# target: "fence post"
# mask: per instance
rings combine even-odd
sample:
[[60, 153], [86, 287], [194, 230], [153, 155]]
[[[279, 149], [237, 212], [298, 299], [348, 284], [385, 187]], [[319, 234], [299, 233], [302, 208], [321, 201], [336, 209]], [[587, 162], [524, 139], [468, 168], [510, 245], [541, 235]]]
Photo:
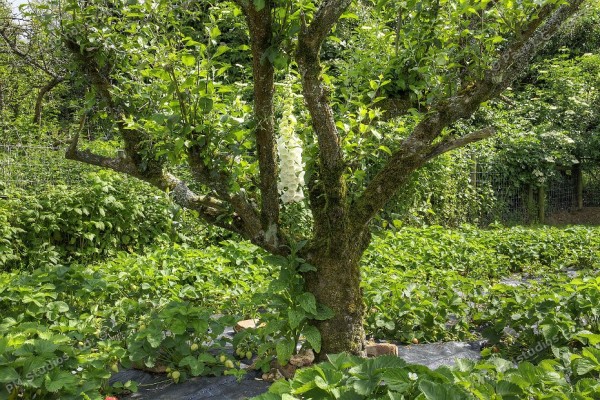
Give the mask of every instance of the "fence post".
[[583, 175], [582, 171], [581, 164], [575, 164], [573, 167], [573, 172], [575, 176], [576, 195], [577, 201], [577, 209], [582, 211], [583, 207]]
[[544, 186], [540, 186], [538, 190], [538, 220], [540, 224], [544, 224], [545, 220], [545, 216], [546, 194], [546, 190]]
[[536, 206], [534, 196], [534, 190], [533, 183], [532, 185], [531, 183], [527, 185], [527, 201], [526, 205], [527, 209], [527, 215], [528, 221], [526, 222], [530, 223], [534, 222], [536, 218]]

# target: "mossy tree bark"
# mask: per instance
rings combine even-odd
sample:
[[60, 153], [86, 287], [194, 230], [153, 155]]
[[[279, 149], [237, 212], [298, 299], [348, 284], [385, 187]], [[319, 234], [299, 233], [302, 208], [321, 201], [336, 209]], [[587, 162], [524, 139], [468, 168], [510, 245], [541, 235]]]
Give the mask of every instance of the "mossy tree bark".
[[362, 354], [364, 349], [365, 334], [363, 326], [364, 305], [360, 282], [359, 258], [355, 255], [343, 254], [338, 257], [316, 253], [313, 262], [317, 266], [317, 271], [306, 275], [306, 284], [307, 290], [314, 294], [318, 302], [334, 310], [334, 317], [324, 321], [314, 321], [314, 325], [320, 330], [322, 338], [322, 348], [319, 359], [323, 359], [328, 354], [347, 352], [355, 354]]

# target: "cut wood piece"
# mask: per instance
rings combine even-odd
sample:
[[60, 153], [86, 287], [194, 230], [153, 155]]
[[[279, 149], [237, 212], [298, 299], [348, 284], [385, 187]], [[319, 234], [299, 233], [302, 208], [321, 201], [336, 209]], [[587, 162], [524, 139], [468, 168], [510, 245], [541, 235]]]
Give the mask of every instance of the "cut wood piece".
[[234, 328], [235, 332], [239, 332], [246, 329], [253, 329], [257, 328], [258, 320], [259, 319], [250, 319], [246, 320], [238, 321]]
[[371, 344], [367, 344], [366, 351], [367, 357], [375, 357], [383, 355], [391, 355], [398, 356], [398, 348], [395, 344], [387, 343], [373, 343]]

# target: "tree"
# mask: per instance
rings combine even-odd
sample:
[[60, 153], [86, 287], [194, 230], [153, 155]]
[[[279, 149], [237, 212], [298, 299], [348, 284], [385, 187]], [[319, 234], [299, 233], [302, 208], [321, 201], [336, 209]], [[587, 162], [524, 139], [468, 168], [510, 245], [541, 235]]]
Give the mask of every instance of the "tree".
[[[34, 124], [40, 125], [42, 121], [42, 108], [44, 100], [48, 93], [54, 89], [66, 79], [66, 73], [62, 55], [58, 51], [61, 47], [56, 46], [56, 37], [45, 35], [39, 23], [35, 20], [36, 14], [30, 14], [28, 18], [20, 18], [10, 15], [3, 18], [0, 27], [0, 48], [3, 52], [11, 54], [18, 70], [31, 69], [36, 72], [36, 80], [46, 79], [43, 83], [35, 83], [39, 88], [36, 98], [32, 120]], [[10, 7], [2, 0], [0, 6], [6, 14]]]
[[[318, 302], [334, 311], [332, 319], [312, 321], [322, 334], [322, 355], [344, 351], [362, 353], [364, 336], [359, 262], [371, 239], [370, 221], [407, 183], [411, 173], [438, 155], [491, 136], [491, 127], [458, 136], [452, 125], [471, 116], [481, 104], [501, 94], [522, 71], [560, 26], [580, 8], [584, 0], [554, 1], [410, 1], [326, 0], [321, 2], [270, 0], [226, 2], [70, 1], [60, 6], [60, 31], [76, 65], [87, 77], [110, 118], [114, 119], [123, 142], [126, 157], [107, 157], [78, 149], [78, 136], [74, 136], [66, 157], [132, 175], [170, 193], [179, 205], [194, 210], [207, 222], [235, 232], [273, 254], [286, 256], [307, 239], [299, 254], [317, 269], [304, 272], [306, 288]], [[309, 229], [295, 229], [294, 222], [301, 217], [310, 221]], [[277, 93], [276, 81], [288, 80], [286, 94]], [[305, 183], [309, 199], [303, 200], [296, 182]], [[301, 93], [306, 112], [302, 115], [295, 97]], [[279, 196], [292, 188], [293, 196]], [[279, 169], [278, 147], [284, 169]], [[279, 133], [275, 122], [280, 115]]]

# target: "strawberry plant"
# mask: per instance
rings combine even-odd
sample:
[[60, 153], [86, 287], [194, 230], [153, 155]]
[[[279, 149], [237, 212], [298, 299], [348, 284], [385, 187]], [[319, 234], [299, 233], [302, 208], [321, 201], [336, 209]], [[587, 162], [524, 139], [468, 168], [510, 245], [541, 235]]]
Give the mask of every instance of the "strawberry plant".
[[[330, 315], [305, 291], [299, 272], [314, 268], [299, 257], [266, 257], [262, 251], [244, 242], [206, 237], [206, 246], [197, 250], [185, 244], [161, 245], [142, 254], [119, 253], [109, 259], [95, 264], [47, 265], [38, 268], [0, 272], [0, 306], [2, 310], [0, 352], [0, 399], [16, 395], [47, 399], [96, 398], [136, 390], [133, 382], [108, 387], [107, 376], [122, 368], [133, 366], [163, 370], [175, 382], [197, 375], [242, 374], [229, 350], [229, 339], [218, 335], [237, 318], [256, 318], [259, 328], [242, 331], [231, 340], [238, 358], [267, 369], [273, 357], [283, 364], [303, 346], [319, 350], [319, 338], [309, 321]], [[407, 343], [486, 338], [490, 346], [483, 350], [484, 360], [476, 364], [461, 362], [453, 369], [431, 372], [423, 367], [394, 364], [389, 367], [348, 359], [347, 364], [299, 371], [295, 381], [275, 384], [274, 389], [298, 398], [307, 395], [293, 392], [305, 385], [324, 397], [358, 389], [360, 398], [395, 396], [397, 391], [406, 396], [461, 396], [469, 391], [512, 398], [535, 397], [545, 392], [591, 399], [598, 393], [597, 351], [600, 341], [598, 250], [597, 228], [539, 229], [510, 228], [485, 231], [467, 227], [451, 231], [435, 227], [424, 229], [407, 229], [377, 237], [364, 266], [363, 288], [368, 312], [366, 330], [373, 336]], [[388, 392], [372, 385], [379, 379]], [[67, 354], [67, 361], [51, 364]]]
[[226, 326], [233, 326], [235, 319], [227, 316], [213, 317], [211, 312], [188, 303], [172, 302], [162, 309], [151, 314], [148, 324], [139, 325], [139, 330], [126, 339], [129, 361], [126, 365], [140, 365], [157, 370], [164, 370], [168, 368], [173, 372], [172, 376], [174, 380], [184, 379], [189, 376], [210, 375], [220, 375], [228, 369], [227, 365], [216, 357], [219, 353], [223, 354], [226, 345], [229, 341], [228, 337], [222, 335]]
[[[270, 388], [268, 393], [256, 397], [252, 400], [347, 399], [426, 399], [430, 400], [449, 399], [490, 399], [494, 398], [511, 399], [534, 398], [572, 398], [594, 400], [600, 393], [600, 380], [589, 378], [582, 379], [573, 384], [569, 383], [571, 376], [568, 368], [555, 360], [547, 359], [536, 365], [526, 362], [522, 363], [515, 367], [511, 362], [498, 357], [483, 361], [458, 360], [455, 367], [441, 367], [433, 371], [426, 367], [407, 364], [399, 358], [391, 356], [383, 356], [371, 359], [363, 359], [345, 354], [328, 355], [328, 361], [299, 371], [291, 381], [277, 381]], [[587, 374], [597, 360], [598, 349], [584, 349], [585, 357], [594, 357], [591, 363], [588, 358], [579, 364], [580, 371]]]

